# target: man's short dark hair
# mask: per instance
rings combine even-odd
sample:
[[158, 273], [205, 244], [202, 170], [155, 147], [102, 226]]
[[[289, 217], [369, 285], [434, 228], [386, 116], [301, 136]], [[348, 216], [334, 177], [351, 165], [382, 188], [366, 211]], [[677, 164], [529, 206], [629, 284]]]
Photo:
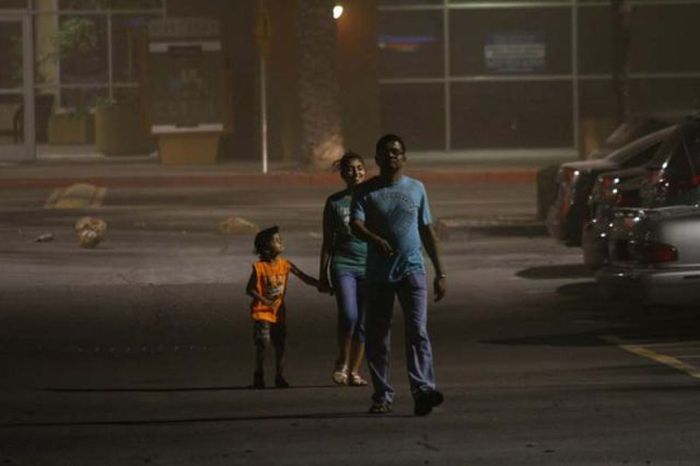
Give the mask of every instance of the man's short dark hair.
[[379, 139], [376, 144], [376, 152], [377, 154], [386, 147], [387, 144], [393, 142], [399, 142], [404, 153], [406, 152], [406, 147], [404, 142], [402, 138], [395, 134], [388, 133], [390, 134], [386, 134]]
[[272, 226], [257, 233], [254, 239], [254, 243], [255, 253], [259, 255], [264, 255], [268, 248], [272, 239], [275, 234], [279, 233], [279, 229], [278, 226]]

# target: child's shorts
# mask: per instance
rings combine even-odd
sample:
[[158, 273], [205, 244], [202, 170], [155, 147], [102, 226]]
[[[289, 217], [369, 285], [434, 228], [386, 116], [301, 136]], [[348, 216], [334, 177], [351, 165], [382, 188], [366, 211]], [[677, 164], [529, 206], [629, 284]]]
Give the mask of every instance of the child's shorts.
[[276, 347], [282, 346], [286, 339], [286, 324], [282, 322], [274, 323], [259, 320], [253, 322], [253, 333], [254, 341], [256, 344], [264, 344], [271, 341]]

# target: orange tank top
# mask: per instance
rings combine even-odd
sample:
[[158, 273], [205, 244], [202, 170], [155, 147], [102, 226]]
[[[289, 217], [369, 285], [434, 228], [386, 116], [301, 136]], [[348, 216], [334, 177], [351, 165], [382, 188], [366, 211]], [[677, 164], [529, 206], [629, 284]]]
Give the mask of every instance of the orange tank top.
[[254, 298], [251, 307], [251, 316], [253, 320], [261, 320], [275, 323], [284, 319], [283, 305], [287, 287], [288, 277], [291, 266], [289, 260], [278, 258], [272, 262], [258, 261], [252, 265], [256, 275], [256, 292], [260, 295], [274, 301], [272, 307]]

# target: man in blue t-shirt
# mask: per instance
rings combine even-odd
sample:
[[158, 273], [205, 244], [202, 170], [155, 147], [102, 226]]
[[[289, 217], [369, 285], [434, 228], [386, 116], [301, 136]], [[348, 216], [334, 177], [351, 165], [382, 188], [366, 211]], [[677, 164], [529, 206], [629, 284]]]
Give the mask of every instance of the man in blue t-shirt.
[[436, 302], [446, 294], [446, 276], [442, 267], [425, 188], [421, 182], [403, 175], [403, 168], [406, 161], [404, 141], [399, 137], [388, 133], [377, 141], [375, 160], [380, 170], [379, 175], [358, 186], [355, 190], [351, 207], [351, 225], [356, 235], [368, 243], [366, 278], [366, 354], [374, 389], [370, 413], [381, 414], [390, 412], [395, 392], [390, 384], [389, 364], [390, 356], [390, 335], [394, 297], [398, 296], [405, 318], [407, 366], [415, 414], [421, 416], [429, 414], [443, 399], [443, 395], [436, 389], [431, 346], [427, 328], [427, 296], [426, 275], [422, 252], [423, 246], [435, 269], [434, 290]]

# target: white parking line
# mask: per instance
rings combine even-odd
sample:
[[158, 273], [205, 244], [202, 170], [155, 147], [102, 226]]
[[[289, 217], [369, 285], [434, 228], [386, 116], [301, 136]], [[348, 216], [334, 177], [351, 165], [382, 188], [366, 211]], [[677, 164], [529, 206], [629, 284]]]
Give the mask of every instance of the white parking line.
[[655, 343], [651, 342], [647, 343], [644, 343], [644, 346], [659, 348], [667, 348], [680, 347], [684, 348], [687, 347], [700, 346], [700, 342], [693, 340], [688, 341], [682, 341], [662, 343]]
[[[634, 354], [638, 355], [683, 372], [694, 378], [700, 379], [700, 368], [682, 361], [674, 357], [651, 350], [647, 347], [654, 345], [653, 343], [646, 344], [645, 346], [637, 344], [629, 344], [617, 337], [612, 335], [600, 336], [604, 340], [619, 347], [620, 348]], [[671, 346], [671, 344], [663, 344], [666, 346]], [[656, 347], [660, 346], [662, 344], [657, 344]]]

